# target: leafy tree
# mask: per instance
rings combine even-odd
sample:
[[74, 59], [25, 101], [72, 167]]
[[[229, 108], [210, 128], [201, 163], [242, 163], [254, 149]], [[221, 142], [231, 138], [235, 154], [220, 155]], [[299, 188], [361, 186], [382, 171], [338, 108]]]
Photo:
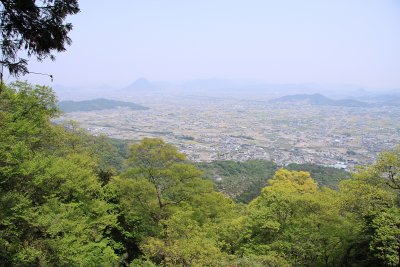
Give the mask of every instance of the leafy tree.
[[[353, 175], [352, 179], [340, 182], [339, 188], [342, 210], [355, 218], [357, 223], [360, 227], [360, 231], [353, 236], [353, 240], [344, 258], [346, 264], [350, 263], [362, 266], [370, 266], [391, 265], [396, 260], [396, 256], [391, 252], [396, 245], [396, 241], [389, 241], [396, 238], [394, 225], [396, 225], [396, 211], [398, 207], [398, 190], [391, 183], [396, 180], [389, 179], [387, 171], [392, 171], [396, 165], [396, 154], [392, 152], [383, 152], [374, 164], [360, 168], [358, 172]], [[388, 227], [383, 227], [382, 222], [388, 223]], [[383, 240], [387, 237], [387, 241]]]
[[282, 256], [275, 252], [270, 252], [265, 255], [246, 255], [241, 257], [231, 256], [230, 255], [229, 259], [224, 262], [223, 266], [228, 266], [245, 267], [249, 266], [256, 267], [262, 267], [266, 266], [271, 267], [288, 267], [293, 266]]
[[322, 166], [320, 165], [307, 163], [305, 164], [300, 164], [292, 163], [284, 167], [289, 170], [302, 171], [309, 172], [313, 178], [321, 187], [326, 186], [333, 189], [337, 189], [340, 181], [351, 178], [351, 173], [344, 170], [331, 167]]
[[59, 139], [60, 128], [53, 125], [49, 120], [58, 114], [54, 96], [48, 87], [32, 86], [25, 83], [16, 83], [5, 89], [0, 100], [0, 251], [0, 265], [47, 266], [111, 265], [120, 260], [114, 249], [119, 245], [107, 237], [110, 229], [116, 227], [116, 216], [113, 211], [114, 207], [107, 199], [102, 186], [96, 174], [97, 162], [84, 151], [62, 151], [64, 139]]
[[[186, 157], [177, 151], [175, 147], [165, 143], [160, 139], [154, 139], [146, 138], [137, 144], [133, 144], [130, 148], [130, 153], [129, 161], [132, 167], [124, 176], [139, 179], [143, 179], [150, 184], [154, 190], [154, 196], [156, 197], [159, 210], [162, 214], [170, 205], [176, 205], [190, 198], [192, 194], [191, 190], [196, 188], [195, 185], [199, 183], [206, 185], [210, 188], [210, 184], [201, 179], [201, 173], [192, 165], [185, 163]], [[159, 219], [164, 218], [161, 213]]]
[[357, 174], [352, 179], [341, 182], [339, 186], [340, 192], [341, 193], [342, 209], [353, 214], [355, 216], [362, 220], [369, 220], [373, 216], [391, 207], [395, 204], [395, 195], [391, 192], [386, 190], [380, 186], [371, 183], [364, 177]]
[[7, 187], [9, 183], [15, 183], [18, 181], [11, 181], [9, 177], [20, 175], [21, 179], [23, 174], [19, 166], [20, 163], [33, 157], [35, 152], [39, 150], [49, 149], [56, 144], [52, 134], [54, 131], [50, 124], [50, 118], [55, 117], [58, 112], [56, 106], [56, 100], [50, 88], [38, 86], [33, 87], [25, 83], [17, 82], [6, 88], [0, 99], [0, 172], [3, 174], [0, 177], [0, 190]]
[[[276, 172], [274, 176], [269, 182], [272, 188], [277, 191], [290, 192], [303, 194], [306, 193], [314, 193], [318, 190], [318, 186], [316, 182], [312, 179], [310, 173], [301, 171], [300, 172], [294, 171], [289, 171], [285, 169], [281, 169]], [[268, 190], [269, 186], [265, 189]]]
[[39, 60], [49, 57], [54, 60], [53, 51], [61, 52], [65, 50], [65, 45], [71, 44], [71, 40], [67, 35], [72, 29], [72, 24], [63, 22], [68, 15], [76, 14], [80, 11], [77, 0], [60, 0], [56, 1], [52, 0], [48, 1], [20, 0], [0, 0], [0, 12], [1, 34], [2, 40], [0, 45], [2, 54], [0, 64], [8, 69], [11, 75], [28, 74], [27, 63], [27, 59], [19, 56], [18, 51], [25, 50], [28, 57], [35, 56]]
[[376, 185], [380, 184], [380, 183], [385, 185], [391, 189], [396, 190], [400, 194], [400, 147], [392, 151], [387, 151], [383, 152], [379, 155], [377, 160], [374, 164], [367, 166], [361, 167], [358, 176], [364, 177], [364, 179], [368, 179], [369, 183]]
[[[216, 233], [219, 223], [232, 217], [233, 202], [219, 193], [215, 192], [211, 182], [202, 179], [202, 173], [186, 161], [185, 156], [177, 151], [174, 147], [165, 143], [160, 139], [145, 139], [130, 147], [129, 168], [118, 177], [114, 177], [108, 185], [114, 190], [120, 213], [119, 221], [120, 225], [119, 232], [122, 243], [131, 244], [138, 249], [128, 252], [128, 261], [139, 255], [139, 250], [156, 263], [165, 265], [186, 264], [197, 264], [211, 260], [209, 255], [220, 253], [216, 241]], [[204, 248], [209, 246], [209, 251]]]
[[58, 151], [61, 153], [71, 152], [80, 153], [87, 153], [98, 162], [97, 168], [98, 168], [97, 172], [104, 185], [110, 180], [112, 175], [122, 171], [124, 162], [127, 157], [127, 143], [123, 141], [111, 139], [104, 135], [94, 136], [89, 133], [80, 127], [76, 122], [68, 121], [60, 125], [57, 135], [64, 142], [60, 143], [60, 148]]
[[377, 258], [381, 259], [388, 266], [399, 266], [400, 262], [400, 208], [391, 208], [381, 213], [372, 221], [372, 225], [374, 232], [371, 243], [370, 244], [370, 248], [373, 252]]
[[261, 195], [251, 202], [249, 206], [249, 214], [245, 217], [243, 222], [245, 235], [241, 238], [242, 242], [242, 250], [245, 255], [268, 255], [272, 252], [282, 256], [294, 266], [324, 266], [339, 265], [341, 260], [344, 256], [350, 241], [349, 239], [357, 229], [352, 220], [342, 214], [337, 192], [329, 189], [319, 189], [316, 182], [312, 179], [309, 173], [279, 169], [268, 183], [271, 184], [263, 189]]
[[143, 243], [142, 248], [145, 254], [150, 257], [159, 262], [164, 266], [217, 266], [225, 256], [220, 251], [214, 238], [208, 234], [207, 229], [202, 229], [202, 228], [197, 221], [193, 220], [193, 215], [191, 211], [178, 211], [165, 221], [167, 228], [165, 238], [161, 239], [150, 237]]

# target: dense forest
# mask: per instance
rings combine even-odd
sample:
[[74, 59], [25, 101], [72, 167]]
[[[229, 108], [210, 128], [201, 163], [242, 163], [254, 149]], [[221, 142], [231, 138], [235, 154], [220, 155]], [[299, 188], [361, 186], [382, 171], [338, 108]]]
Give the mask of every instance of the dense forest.
[[[340, 172], [334, 177], [324, 177], [326, 171], [310, 166], [289, 165], [286, 170], [270, 162], [254, 161], [246, 163], [214, 163], [218, 167], [196, 166], [174, 147], [158, 139], [146, 139], [130, 145], [127, 152], [123, 142], [106, 138], [90, 136], [72, 122], [64, 125], [55, 125], [51, 121], [60, 114], [55, 96], [50, 88], [18, 82], [2, 87], [0, 101], [0, 266], [399, 266], [400, 242], [400, 214], [399, 203], [400, 181], [400, 149], [382, 153], [374, 164], [361, 167], [349, 177]], [[243, 182], [240, 178], [244, 172], [251, 175], [250, 187], [236, 192], [237, 199], [216, 190], [219, 185], [206, 177], [217, 173], [221, 176], [236, 178], [222, 186], [235, 188]], [[249, 190], [256, 193], [261, 180], [263, 187], [258, 194], [253, 196], [243, 195]]]

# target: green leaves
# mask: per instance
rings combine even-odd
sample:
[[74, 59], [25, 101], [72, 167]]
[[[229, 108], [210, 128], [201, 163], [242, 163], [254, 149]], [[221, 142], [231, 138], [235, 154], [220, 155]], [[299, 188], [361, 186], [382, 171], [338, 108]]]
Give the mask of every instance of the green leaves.
[[211, 237], [207, 234], [207, 229], [203, 229], [196, 220], [193, 219], [193, 213], [189, 211], [178, 211], [163, 223], [165, 226], [165, 237], [161, 239], [153, 238], [149, 238], [144, 241], [142, 245], [142, 249], [147, 256], [156, 260], [161, 257], [161, 263], [166, 266], [214, 266], [220, 263], [223, 255], [217, 246], [216, 240]]
[[110, 185], [115, 190], [121, 212], [120, 220], [123, 224], [123, 231], [136, 231], [137, 235], [131, 236], [125, 233], [125, 238], [131, 238], [139, 246], [146, 257], [151, 258], [154, 262], [168, 266], [185, 265], [197, 266], [212, 265], [217, 263], [219, 258], [222, 254], [218, 248], [216, 228], [218, 224], [232, 216], [230, 211], [234, 208], [233, 202], [219, 193], [215, 192], [211, 182], [202, 179], [202, 173], [192, 165], [186, 162], [184, 155], [178, 152], [175, 148], [159, 139], [144, 139], [140, 143], [132, 145], [130, 149], [131, 154], [129, 159], [130, 167], [126, 172], [111, 180]]
[[60, 151], [65, 139], [58, 139], [61, 129], [51, 124], [49, 120], [57, 114], [54, 95], [48, 87], [33, 87], [25, 83], [15, 83], [1, 94], [0, 103], [0, 244], [0, 265], [13, 264], [47, 266], [97, 266], [101, 263], [108, 267], [119, 259], [114, 249], [115, 242], [107, 237], [111, 228], [116, 227], [116, 215], [113, 210], [114, 206], [104, 200], [103, 189], [96, 175], [97, 162], [87, 154], [81, 151]]
[[382, 185], [394, 190], [399, 194], [400, 192], [400, 147], [391, 152], [387, 151], [380, 154], [376, 162], [372, 165], [361, 168], [357, 176], [362, 178], [366, 180], [370, 183], [374, 185]]
[[35, 223], [38, 228], [45, 229], [48, 238], [43, 241], [53, 253], [56, 258], [57, 263], [63, 265], [95, 265], [101, 262], [106, 266], [119, 259], [112, 247], [112, 242], [104, 236], [110, 228], [116, 226], [116, 217], [111, 210], [112, 206], [101, 200], [97, 199], [84, 202], [75, 202], [63, 203], [57, 198], [49, 198], [45, 204], [35, 209]]
[[350, 241], [348, 237], [356, 231], [355, 226], [341, 211], [337, 199], [341, 196], [336, 192], [327, 188], [320, 190], [308, 173], [279, 169], [269, 182], [270, 186], [265, 187], [262, 191], [261, 195], [251, 202], [249, 206], [249, 214], [244, 220], [244, 225], [246, 236], [242, 238], [242, 246], [246, 254], [266, 255], [270, 253], [277, 253], [284, 256], [287, 261], [296, 266], [325, 266], [338, 264], [343, 256]]
[[398, 266], [399, 261], [400, 235], [400, 208], [391, 208], [381, 213], [373, 220], [372, 225], [374, 232], [370, 246], [371, 250], [377, 258], [381, 259], [389, 266]]

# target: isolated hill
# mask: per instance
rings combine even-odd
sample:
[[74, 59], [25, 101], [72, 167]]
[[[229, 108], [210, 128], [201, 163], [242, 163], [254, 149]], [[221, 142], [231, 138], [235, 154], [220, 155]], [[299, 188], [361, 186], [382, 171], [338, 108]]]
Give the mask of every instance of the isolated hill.
[[320, 94], [298, 94], [296, 95], [289, 95], [285, 96], [275, 99], [271, 100], [271, 102], [276, 103], [284, 103], [299, 104], [303, 104], [323, 106], [332, 106], [355, 107], [370, 107], [370, 104], [356, 100], [351, 99], [347, 99], [335, 100], [324, 96]]
[[145, 78], [139, 78], [131, 84], [124, 88], [123, 89], [123, 90], [130, 91], [150, 91], [159, 90], [159, 88]]
[[148, 108], [135, 103], [119, 101], [100, 98], [98, 99], [89, 100], [81, 101], [61, 101], [59, 104], [59, 108], [66, 113], [70, 112], [79, 111], [92, 111], [97, 110], [112, 109], [122, 107], [127, 107], [136, 110], [147, 110]]

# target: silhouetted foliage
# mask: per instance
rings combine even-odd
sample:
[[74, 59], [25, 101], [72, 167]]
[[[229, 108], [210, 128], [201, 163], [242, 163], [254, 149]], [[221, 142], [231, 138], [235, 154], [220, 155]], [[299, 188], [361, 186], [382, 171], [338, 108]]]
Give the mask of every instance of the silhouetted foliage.
[[40, 1], [30, 0], [0, 0], [0, 9], [1, 41], [1, 57], [0, 62], [3, 67], [7, 68], [10, 74], [15, 76], [28, 73], [27, 65], [28, 61], [26, 57], [21, 56], [19, 53], [23, 49], [26, 53], [27, 57], [35, 56], [40, 61], [48, 57], [54, 60], [53, 52], [60, 52], [65, 51], [65, 45], [71, 45], [71, 40], [67, 35], [72, 29], [72, 24], [63, 22], [68, 15], [76, 14], [80, 11], [77, 0], [44, 0]]

